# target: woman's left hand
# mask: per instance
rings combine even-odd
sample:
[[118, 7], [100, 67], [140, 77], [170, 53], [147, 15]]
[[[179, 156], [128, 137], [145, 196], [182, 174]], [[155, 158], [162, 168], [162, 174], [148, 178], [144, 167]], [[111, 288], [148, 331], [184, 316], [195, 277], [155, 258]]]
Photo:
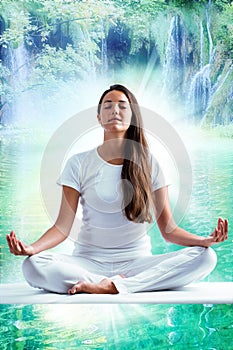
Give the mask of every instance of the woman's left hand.
[[217, 226], [215, 229], [210, 235], [211, 236], [206, 237], [205, 240], [207, 244], [207, 246], [211, 246], [210, 245], [219, 243], [223, 242], [228, 239], [228, 220], [220, 218], [219, 217]]

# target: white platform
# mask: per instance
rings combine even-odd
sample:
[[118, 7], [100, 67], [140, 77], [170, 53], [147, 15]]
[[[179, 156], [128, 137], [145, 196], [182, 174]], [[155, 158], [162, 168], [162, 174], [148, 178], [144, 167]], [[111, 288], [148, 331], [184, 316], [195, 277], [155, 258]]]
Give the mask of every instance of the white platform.
[[163, 291], [128, 294], [107, 295], [101, 294], [87, 294], [65, 295], [50, 293], [38, 289], [32, 288], [25, 283], [7, 284], [0, 284], [0, 304], [38, 304], [55, 303], [64, 304], [68, 303], [83, 304], [95, 304], [99, 303], [104, 304], [181, 304], [233, 304], [233, 282], [224, 282], [220, 283], [212, 282], [201, 282], [203, 283], [192, 284], [185, 287], [170, 291]]

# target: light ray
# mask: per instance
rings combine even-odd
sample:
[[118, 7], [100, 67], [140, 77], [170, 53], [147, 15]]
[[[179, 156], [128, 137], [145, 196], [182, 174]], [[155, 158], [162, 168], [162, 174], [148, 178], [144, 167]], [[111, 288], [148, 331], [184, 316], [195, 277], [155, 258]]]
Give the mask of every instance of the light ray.
[[154, 45], [154, 47], [149, 60], [148, 59], [148, 63], [146, 67], [145, 72], [138, 90], [138, 95], [141, 97], [143, 97], [144, 93], [145, 93], [146, 87], [153, 73], [153, 70], [156, 62], [157, 56], [156, 48]]

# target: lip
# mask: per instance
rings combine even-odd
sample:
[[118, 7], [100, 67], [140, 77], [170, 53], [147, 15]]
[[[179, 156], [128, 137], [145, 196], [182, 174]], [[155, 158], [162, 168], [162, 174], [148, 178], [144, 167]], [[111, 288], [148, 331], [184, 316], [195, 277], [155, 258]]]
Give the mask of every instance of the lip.
[[109, 119], [108, 122], [117, 121], [121, 122], [122, 120], [119, 118], [114, 117], [114, 118]]

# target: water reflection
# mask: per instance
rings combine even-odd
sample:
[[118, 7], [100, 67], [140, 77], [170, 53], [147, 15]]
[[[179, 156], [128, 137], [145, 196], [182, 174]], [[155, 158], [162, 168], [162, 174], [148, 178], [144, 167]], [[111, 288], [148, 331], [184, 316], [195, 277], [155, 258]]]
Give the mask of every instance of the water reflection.
[[41, 151], [42, 145], [30, 141], [22, 132], [18, 141], [17, 135], [8, 133], [3, 139], [0, 145], [1, 179], [0, 180], [0, 212], [1, 220], [0, 231], [1, 261], [1, 281], [8, 282], [18, 281], [23, 280], [20, 267], [22, 258], [12, 256], [9, 254], [5, 238], [6, 233], [9, 233], [13, 228], [19, 235], [19, 237], [27, 242], [31, 242], [33, 238], [39, 235], [45, 228], [48, 222], [40, 197], [39, 187], [40, 165]]
[[[231, 349], [233, 326], [233, 309], [231, 305], [26, 305], [0, 305], [0, 349], [143, 349], [185, 349]], [[4, 137], [0, 145], [1, 168], [0, 191], [0, 208], [1, 224], [0, 228], [1, 264], [1, 283], [22, 281], [21, 266], [21, 258], [12, 256], [8, 252], [5, 240], [5, 233], [14, 228], [27, 241], [32, 241], [37, 237], [50, 225], [43, 207], [40, 196], [39, 185], [40, 162], [43, 151], [44, 140], [33, 142], [21, 134], [19, 137], [10, 135]], [[192, 156], [194, 178], [193, 195], [188, 212], [182, 223], [183, 227], [199, 234], [207, 234], [215, 224], [216, 217], [220, 215], [228, 217], [232, 226], [233, 188], [233, 181], [232, 140], [222, 140], [217, 143], [207, 139], [205, 144], [189, 148]], [[219, 259], [217, 268], [206, 280], [213, 281], [232, 281], [232, 231], [230, 231], [229, 241], [214, 248], [217, 252]], [[174, 250], [174, 246], [165, 244], [158, 232], [154, 229], [151, 233], [154, 254]], [[63, 251], [67, 248], [62, 246]]]
[[183, 349], [201, 348], [206, 349], [230, 349], [233, 326], [232, 322], [233, 310], [232, 306], [228, 305], [205, 306], [201, 305], [83, 305], [38, 305], [16, 306], [1, 305], [0, 328], [1, 349], [88, 349]]

